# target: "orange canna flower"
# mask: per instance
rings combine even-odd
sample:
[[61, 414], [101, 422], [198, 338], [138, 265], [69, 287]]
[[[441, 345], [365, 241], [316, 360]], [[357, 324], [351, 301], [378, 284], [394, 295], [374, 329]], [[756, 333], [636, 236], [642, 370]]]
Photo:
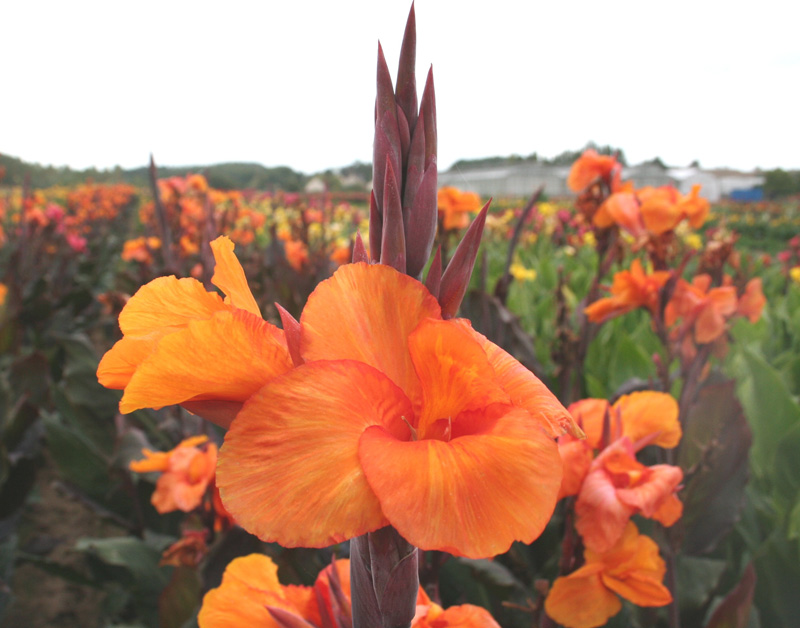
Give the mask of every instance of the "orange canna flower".
[[201, 505], [206, 491], [214, 477], [217, 458], [217, 446], [208, 442], [207, 436], [197, 436], [186, 439], [169, 452], [154, 452], [144, 448], [145, 459], [131, 462], [129, 468], [136, 473], [161, 472], [151, 499], [154, 506], [159, 513], [166, 513], [178, 510], [189, 512]]
[[587, 438], [580, 440], [566, 433], [557, 439], [564, 469], [559, 498], [578, 494], [592, 464], [594, 450], [602, 449], [605, 415], [609, 417], [609, 440], [613, 441], [626, 436], [632, 443], [643, 442], [669, 449], [677, 446], [683, 433], [678, 419], [679, 411], [678, 404], [670, 394], [654, 391], [639, 391], [620, 397], [612, 407], [605, 399], [586, 399], [570, 404], [568, 410], [584, 431]]
[[[737, 300], [736, 289], [732, 286], [710, 288], [711, 277], [705, 273], [694, 278], [691, 284], [683, 280], [679, 281], [672, 298], [665, 309], [665, 323], [670, 327], [679, 319], [683, 319], [683, 323], [675, 332], [676, 336], [681, 336], [693, 328], [695, 341], [700, 344], [710, 343], [722, 336], [726, 329], [726, 320], [737, 312]], [[748, 299], [752, 302], [757, 299], [754, 291]]]
[[737, 306], [737, 314], [747, 317], [750, 322], [754, 323], [758, 321], [767, 302], [762, 290], [762, 282], [761, 278], [754, 278], [747, 282], [744, 292], [739, 299]]
[[224, 427], [230, 423], [243, 402], [255, 393], [266, 381], [289, 370], [292, 366], [283, 331], [261, 319], [259, 308], [248, 287], [243, 270], [234, 254], [232, 241], [224, 236], [210, 243], [217, 263], [212, 281], [226, 293], [225, 301], [216, 292], [207, 292], [201, 283], [194, 279], [177, 279], [173, 276], [159, 278], [142, 287], [128, 302], [120, 314], [119, 323], [124, 336], [101, 360], [97, 373], [100, 383], [108, 388], [124, 389], [119, 411], [126, 413], [142, 408], [178, 404]]
[[607, 228], [617, 224], [637, 238], [644, 236], [646, 232], [640, 209], [639, 203], [633, 191], [632, 186], [612, 194], [604, 201], [593, 217], [593, 224], [600, 228]]
[[600, 323], [638, 308], [643, 307], [648, 309], [655, 316], [658, 310], [660, 290], [670, 278], [670, 271], [657, 271], [646, 274], [639, 259], [634, 259], [629, 271], [620, 271], [614, 275], [611, 291], [612, 296], [597, 300], [583, 310], [591, 322]]
[[501, 628], [487, 610], [481, 607], [468, 604], [455, 606], [444, 609], [435, 604], [418, 606], [416, 615], [410, 628]]
[[640, 203], [640, 211], [644, 225], [648, 231], [656, 235], [660, 235], [674, 229], [684, 217], [679, 202], [681, 198], [680, 193], [672, 186], [663, 186], [656, 188], [648, 186], [637, 191], [637, 196]]
[[8, 288], [4, 283], [0, 283], [0, 307], [2, 307], [5, 303], [8, 292]]
[[683, 478], [683, 473], [679, 467], [664, 465], [644, 466], [635, 459], [633, 446], [626, 436], [609, 445], [595, 458], [582, 485], [575, 504], [576, 522], [575, 526], [587, 548], [596, 552], [604, 552], [612, 548], [622, 535], [631, 516], [637, 513], [656, 520], [666, 526], [674, 524], [682, 513], [682, 505], [674, 494]]
[[702, 187], [698, 184], [693, 185], [690, 193], [678, 201], [679, 209], [683, 217], [687, 218], [692, 228], [698, 229], [705, 223], [710, 211], [710, 204], [708, 200], [700, 197], [699, 192]]
[[662, 583], [666, 569], [655, 542], [648, 537], [640, 534], [633, 522], [628, 522], [623, 533], [615, 545], [603, 554], [587, 549], [585, 553], [585, 564], [571, 574], [556, 579], [545, 602], [545, 610], [552, 619], [568, 628], [594, 628], [603, 625], [622, 609], [619, 595], [638, 606], [653, 607], [663, 606], [673, 601], [670, 592]]
[[561, 465], [554, 437], [565, 431], [581, 434], [564, 408], [537, 378], [515, 359], [460, 320], [442, 320], [438, 302], [421, 283], [385, 265], [347, 264], [318, 286], [309, 299], [298, 326], [292, 362], [282, 333], [256, 316], [257, 308], [227, 238], [213, 242], [217, 266], [212, 280], [229, 294], [225, 302], [193, 280], [160, 277], [130, 299], [119, 319], [125, 336], [100, 363], [101, 382], [125, 389], [120, 410], [180, 403], [230, 428], [221, 452], [216, 480], [226, 508], [239, 524], [258, 536], [289, 546], [322, 547], [392, 524], [412, 545], [470, 556], [490, 556], [505, 551], [515, 539], [530, 542], [539, 535], [552, 513], [561, 479]]
[[327, 610], [321, 600], [330, 598], [330, 586], [331, 570], [336, 569], [337, 583], [346, 600], [346, 611], [349, 617], [350, 588], [348, 560], [339, 560], [321, 572], [314, 587], [286, 585], [279, 583], [276, 564], [268, 557], [258, 553], [234, 559], [226, 568], [220, 586], [209, 591], [204, 597], [198, 619], [199, 628], [227, 628], [231, 626], [246, 626], [256, 628], [279, 628], [284, 625], [276, 620], [270, 611], [282, 611], [311, 622], [315, 626], [322, 626], [322, 614]]
[[479, 195], [473, 192], [464, 192], [454, 187], [445, 186], [438, 190], [438, 206], [439, 214], [443, 219], [443, 225], [445, 230], [463, 229], [469, 225], [470, 220], [469, 213], [479, 211], [482, 205]]
[[574, 162], [568, 176], [567, 183], [570, 189], [575, 192], [580, 192], [586, 189], [597, 179], [602, 179], [610, 181], [615, 171], [620, 170], [620, 165], [614, 156], [602, 155], [598, 154], [596, 150], [592, 149], [588, 149]]
[[296, 271], [300, 272], [308, 261], [309, 258], [307, 246], [302, 241], [289, 239], [284, 242], [284, 246], [286, 258], [290, 266]]
[[[217, 480], [226, 507], [243, 527], [262, 538], [288, 546], [323, 547], [391, 524], [409, 542], [424, 549], [438, 549], [465, 556], [491, 556], [505, 551], [514, 539], [529, 541], [539, 535], [553, 510], [561, 478], [561, 466], [553, 436], [572, 427], [571, 417], [546, 388], [515, 359], [472, 329], [466, 321], [442, 320], [438, 303], [419, 282], [386, 266], [360, 263], [343, 266], [311, 294], [301, 318], [301, 350], [305, 363], [267, 384], [246, 403], [229, 430], [220, 458]], [[492, 511], [491, 520], [479, 514]]]

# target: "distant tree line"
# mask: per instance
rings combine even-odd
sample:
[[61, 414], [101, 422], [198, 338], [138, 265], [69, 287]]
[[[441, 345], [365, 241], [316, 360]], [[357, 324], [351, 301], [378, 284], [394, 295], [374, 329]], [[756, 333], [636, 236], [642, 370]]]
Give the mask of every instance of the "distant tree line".
[[623, 150], [608, 145], [600, 146], [590, 141], [584, 148], [577, 150], [567, 150], [549, 159], [540, 157], [536, 151], [525, 157], [518, 155], [502, 156], [474, 159], [465, 159], [457, 161], [451, 166], [450, 170], [482, 168], [498, 166], [516, 165], [523, 163], [540, 163], [546, 165], [569, 166], [587, 149], [593, 149], [603, 155], [616, 155], [619, 162], [623, 165], [627, 165]]
[[787, 171], [780, 169], [769, 170], [764, 173], [765, 179], [763, 187], [764, 194], [767, 198], [772, 199], [784, 198], [789, 196], [800, 195], [800, 170]]

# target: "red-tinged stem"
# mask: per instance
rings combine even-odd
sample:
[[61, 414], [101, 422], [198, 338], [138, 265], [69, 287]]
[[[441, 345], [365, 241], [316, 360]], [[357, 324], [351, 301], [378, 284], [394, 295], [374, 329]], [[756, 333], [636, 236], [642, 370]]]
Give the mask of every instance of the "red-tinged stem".
[[388, 527], [351, 539], [350, 549], [351, 588], [353, 628], [409, 628], [415, 614], [419, 586], [418, 569], [418, 554], [416, 548], [400, 536], [394, 528]]

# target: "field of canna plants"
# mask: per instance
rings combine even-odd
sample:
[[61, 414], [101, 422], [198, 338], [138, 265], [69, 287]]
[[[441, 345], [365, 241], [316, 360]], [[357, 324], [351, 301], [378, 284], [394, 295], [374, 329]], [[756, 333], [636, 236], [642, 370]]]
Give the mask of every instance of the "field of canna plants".
[[623, 180], [616, 157], [588, 150], [571, 166], [569, 198], [489, 199], [437, 184], [435, 98], [430, 74], [418, 105], [414, 72], [415, 24], [411, 9], [395, 84], [379, 55], [372, 192], [362, 197], [213, 190], [202, 174], [161, 179], [153, 162], [148, 189], [116, 184], [39, 189], [0, 187], [0, 616], [4, 625], [169, 628], [240, 626], [343, 628], [375, 626], [459, 627], [790, 627], [800, 613], [800, 251], [800, 202], [708, 205], [697, 188], [686, 196], [671, 188], [638, 188]]

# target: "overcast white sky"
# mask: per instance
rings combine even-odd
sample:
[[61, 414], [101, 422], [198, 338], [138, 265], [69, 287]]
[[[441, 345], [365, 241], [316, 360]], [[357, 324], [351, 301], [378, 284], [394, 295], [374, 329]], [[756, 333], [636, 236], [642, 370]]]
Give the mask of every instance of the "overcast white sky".
[[[381, 41], [394, 77], [409, 0], [236, 1], [212, 2], [75, 0], [52, 2], [4, 2], [0, 16], [0, 152], [31, 161], [82, 168], [144, 165], [151, 151], [160, 165], [196, 165], [232, 161], [251, 161], [309, 172], [371, 160], [377, 41]], [[438, 110], [440, 170], [459, 159], [512, 154], [550, 156], [594, 142], [621, 147], [633, 163], [658, 156], [671, 165], [685, 165], [696, 158], [707, 167], [800, 168], [800, 4], [795, 0], [659, 2], [640, 1], [417, 0], [419, 94], [429, 65], [433, 63]]]

